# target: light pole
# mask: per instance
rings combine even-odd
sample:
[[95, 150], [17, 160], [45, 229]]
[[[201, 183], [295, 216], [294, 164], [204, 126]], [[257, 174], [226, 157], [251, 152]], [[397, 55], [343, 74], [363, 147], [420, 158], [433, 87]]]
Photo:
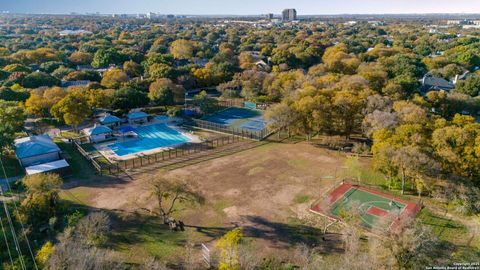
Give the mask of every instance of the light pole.
[[188, 92], [185, 91], [184, 96], [184, 115], [186, 115], [187, 103], [187, 98]]

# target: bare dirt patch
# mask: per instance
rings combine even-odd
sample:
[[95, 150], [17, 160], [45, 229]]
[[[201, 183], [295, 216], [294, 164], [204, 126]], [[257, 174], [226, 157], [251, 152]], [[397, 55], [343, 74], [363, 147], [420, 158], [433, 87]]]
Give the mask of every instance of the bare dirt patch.
[[[202, 193], [206, 200], [204, 205], [192, 208], [188, 207], [176, 216], [198, 233], [200, 240], [209, 242], [235, 226], [244, 226], [246, 234], [266, 249], [281, 250], [299, 243], [314, 242], [320, 238], [319, 229], [305, 225], [299, 220], [309, 215], [308, 207], [319, 194], [325, 192], [333, 183], [335, 179], [325, 179], [324, 176], [333, 176], [343, 165], [345, 156], [336, 152], [318, 148], [307, 143], [287, 144], [270, 143], [253, 149], [168, 172], [168, 174], [181, 176], [188, 180]], [[134, 212], [142, 208], [151, 208], [155, 206], [155, 200], [148, 198], [148, 191], [141, 179], [151, 177], [153, 173], [135, 176], [134, 180], [113, 184], [109, 184], [86, 187], [81, 187], [82, 192], [92, 195], [87, 199], [89, 206], [96, 208]], [[295, 202], [298, 196], [312, 199], [305, 202]]]

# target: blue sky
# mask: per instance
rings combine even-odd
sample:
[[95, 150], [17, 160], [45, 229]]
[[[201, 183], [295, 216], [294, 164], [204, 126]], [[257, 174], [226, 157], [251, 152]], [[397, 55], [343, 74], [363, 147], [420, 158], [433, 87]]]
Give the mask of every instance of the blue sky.
[[81, 12], [120, 13], [137, 13], [156, 12], [164, 14], [233, 14], [237, 15], [273, 13], [279, 14], [283, 8], [295, 7], [300, 15], [317, 14], [339, 14], [352, 13], [359, 14], [382, 13], [480, 13], [480, 0], [209, 0], [0, 0], [0, 10], [23, 13], [58, 13]]

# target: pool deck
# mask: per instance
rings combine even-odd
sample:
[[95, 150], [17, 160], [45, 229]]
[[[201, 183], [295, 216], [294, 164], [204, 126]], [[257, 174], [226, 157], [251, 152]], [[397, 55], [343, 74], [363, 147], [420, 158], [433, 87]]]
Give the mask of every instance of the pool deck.
[[[186, 143], [183, 143], [167, 146], [169, 147], [160, 147], [135, 153], [125, 155], [121, 156], [118, 155], [108, 146], [114, 143], [121, 142], [125, 142], [138, 140], [137, 136], [129, 138], [130, 137], [117, 137], [117, 140], [112, 140], [95, 144], [94, 147], [106, 158], [113, 163], [118, 161], [129, 160], [133, 158], [150, 155], [172, 149]], [[202, 142], [199, 137], [191, 133], [186, 132], [177, 126], [159, 121], [154, 120], [146, 124], [140, 125], [128, 125], [136, 128], [142, 126], [147, 126], [159, 124], [166, 124], [170, 128], [175, 130], [189, 138], [189, 141], [187, 143], [200, 143]]]

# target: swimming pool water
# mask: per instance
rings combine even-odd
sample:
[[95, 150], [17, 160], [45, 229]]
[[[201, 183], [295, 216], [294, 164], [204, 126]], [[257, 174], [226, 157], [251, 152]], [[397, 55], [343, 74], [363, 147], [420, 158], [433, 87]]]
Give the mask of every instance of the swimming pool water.
[[122, 139], [118, 142], [107, 146], [119, 156], [123, 156], [157, 148], [166, 147], [177, 145], [188, 142], [191, 140], [190, 138], [178, 131], [163, 124], [154, 124], [156, 125], [143, 126], [136, 128], [136, 132], [138, 136], [138, 139], [124, 142], [121, 142]]

